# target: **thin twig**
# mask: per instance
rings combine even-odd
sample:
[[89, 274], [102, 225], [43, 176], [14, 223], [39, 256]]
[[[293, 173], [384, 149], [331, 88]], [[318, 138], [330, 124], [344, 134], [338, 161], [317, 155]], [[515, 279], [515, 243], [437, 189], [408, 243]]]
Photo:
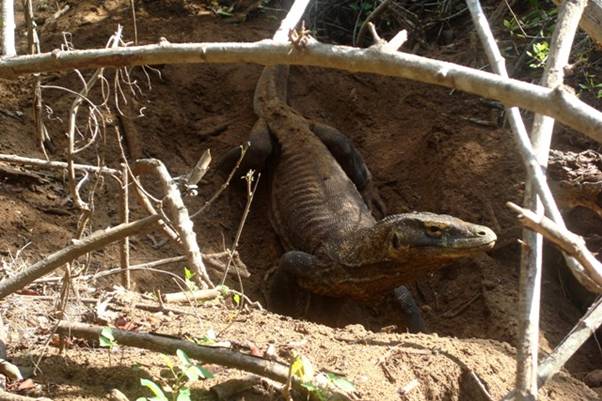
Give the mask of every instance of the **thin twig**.
[[[215, 270], [221, 273], [225, 273], [225, 263], [219, 261], [219, 259], [226, 258], [230, 258], [232, 251], [229, 250], [217, 253], [202, 254], [203, 260], [207, 268]], [[133, 265], [130, 266], [130, 271], [148, 269], [172, 263], [184, 262], [188, 260], [186, 256], [179, 256]], [[235, 262], [235, 271], [229, 272], [232, 275], [236, 274], [246, 278], [251, 276], [244, 263], [240, 259], [238, 252], [234, 252]], [[116, 268], [97, 273], [91, 277], [95, 279], [112, 274], [116, 274], [121, 272], [121, 268]], [[86, 280], [88, 276], [81, 278]]]
[[[75, 136], [77, 129], [77, 115], [82, 102], [87, 98], [91, 90], [99, 78], [103, 75], [104, 67], [100, 67], [84, 85], [83, 89], [74, 100], [69, 111], [69, 118], [67, 136], [69, 141], [67, 150], [68, 176], [68, 180], [71, 197], [76, 207], [81, 210], [83, 214], [89, 216], [91, 209], [89, 203], [83, 201], [80, 196], [76, 179], [75, 169], [73, 166], [75, 162], [74, 158], [76, 154], [92, 144], [94, 142], [95, 134], [88, 140], [87, 144], [77, 149]], [[107, 46], [114, 48], [118, 47], [121, 36], [121, 26], [118, 26], [117, 31], [110, 39]], [[82, 232], [88, 218], [84, 218], [79, 228]], [[94, 118], [96, 107], [91, 109], [90, 116]], [[97, 126], [94, 130], [98, 130]], [[100, 121], [103, 121], [101, 116]]]
[[[43, 106], [41, 86], [41, 78], [40, 74], [34, 74], [34, 90], [33, 113], [33, 117], [38, 145], [46, 157], [47, 158], [46, 146], [51, 144], [49, 135], [43, 120]], [[28, 45], [30, 54], [39, 54], [41, 51], [39, 37], [37, 33], [37, 27], [34, 16], [32, 0], [23, 0], [22, 3], [28, 32], [27, 36], [28, 40]]]
[[241, 152], [239, 158], [236, 163], [234, 167], [230, 172], [226, 180], [220, 187], [212, 196], [212, 197], [203, 204], [200, 209], [190, 215], [191, 219], [194, 218], [206, 210], [221, 194], [229, 185], [233, 177], [238, 170], [243, 159], [250, 145], [248, 142], [240, 146]]
[[130, 0], [130, 4], [132, 16], [132, 20], [134, 35], [134, 44], [138, 46], [138, 33], [136, 17], [135, 0]]
[[[244, 225], [248, 216], [255, 192], [256, 192], [261, 175], [262, 174], [258, 173], [254, 188], [252, 184], [253, 182], [254, 171], [250, 170], [246, 175], [245, 178], [247, 185], [247, 200], [244, 211], [235, 236], [234, 242], [232, 246], [232, 251], [236, 251]], [[223, 285], [233, 259], [234, 254], [231, 254], [226, 266], [226, 270], [221, 283]], [[243, 287], [242, 281], [240, 275], [238, 275], [238, 279], [241, 292], [244, 292]]]
[[191, 170], [186, 177], [185, 182], [186, 186], [196, 186], [200, 182], [207, 172], [212, 159], [210, 149], [207, 149], [201, 156], [195, 165]]
[[[121, 223], [125, 224], [129, 223], [129, 172], [126, 165], [122, 163], [122, 166], [120, 200], [120, 215]], [[130, 268], [130, 260], [129, 237], [127, 237], [122, 240], [120, 248], [120, 267], [122, 270], [122, 274], [121, 278], [123, 287], [130, 290], [131, 284], [131, 280], [129, 268]]]
[[537, 372], [538, 380], [538, 386], [541, 387], [551, 379], [565, 364], [569, 359], [593, 333], [595, 333], [602, 324], [602, 297], [599, 297], [597, 301], [592, 304], [586, 313], [572, 330], [559, 345], [555, 348], [553, 352], [541, 362]]
[[354, 37], [353, 44], [355, 46], [362, 43], [365, 33], [369, 23], [370, 23], [375, 19], [379, 17], [386, 9], [391, 1], [392, 0], [383, 0], [367, 17], [362, 24], [358, 33], [356, 37]]
[[[12, 155], [0, 154], [0, 161], [4, 162], [50, 169], [68, 169], [68, 163], [60, 161], [53, 161]], [[95, 173], [107, 175], [120, 175], [120, 171], [118, 170], [107, 167], [101, 167], [74, 163], [73, 168], [84, 172]]]

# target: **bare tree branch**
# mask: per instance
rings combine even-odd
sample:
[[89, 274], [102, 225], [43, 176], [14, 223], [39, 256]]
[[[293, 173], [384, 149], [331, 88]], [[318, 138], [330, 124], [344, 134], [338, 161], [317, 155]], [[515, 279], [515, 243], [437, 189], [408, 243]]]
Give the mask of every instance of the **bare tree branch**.
[[[129, 171], [127, 166], [124, 162], [122, 166], [120, 199], [119, 212], [122, 225], [129, 223]], [[120, 267], [122, 270], [121, 278], [123, 287], [129, 290], [131, 285], [131, 280], [129, 268], [130, 268], [130, 256], [129, 237], [125, 237], [121, 242], [120, 247]]]
[[[522, 400], [535, 400], [537, 396], [537, 382], [536, 378], [541, 287], [542, 237], [535, 233], [525, 232], [524, 238], [527, 245], [523, 250], [521, 259], [519, 332], [521, 336], [517, 357], [517, 388], [516, 395]], [[518, 108], [512, 107], [506, 109], [509, 121], [527, 170], [529, 184], [524, 202], [539, 213], [543, 213], [542, 204], [537, 200], [535, 189], [541, 195], [548, 211], [559, 224], [564, 227], [564, 222], [550, 190], [540, 164], [546, 166], [554, 119], [536, 114], [532, 137], [535, 147], [532, 146]], [[546, 86], [555, 87], [562, 84], [564, 66], [568, 63], [568, 58], [579, 18], [587, 1], [567, 1], [563, 6], [559, 15], [552, 42], [550, 54], [541, 83]], [[466, 0], [480, 37], [494, 71], [503, 76], [507, 77], [504, 59], [498, 48], [486, 18], [477, 0]], [[575, 274], [583, 269], [572, 260], [571, 267]]]
[[73, 260], [78, 257], [93, 250], [98, 249], [112, 242], [119, 241], [125, 237], [152, 229], [157, 223], [159, 216], [150, 216], [143, 219], [127, 224], [123, 224], [104, 230], [100, 230], [95, 232], [89, 236], [76, 241], [72, 244], [61, 250], [52, 254], [23, 271], [13, 276], [0, 281], [0, 299], [2, 299], [33, 281]]
[[[22, 165], [26, 165], [43, 168], [52, 169], [68, 169], [68, 163], [59, 161], [51, 161], [40, 159], [12, 155], [0, 154], [0, 161], [10, 163]], [[107, 175], [120, 175], [120, 171], [118, 170], [107, 167], [100, 167], [75, 163], [73, 166], [75, 169], [91, 173], [97, 173]]]
[[16, 56], [15, 39], [15, 29], [16, 29], [14, 13], [14, 0], [2, 0], [2, 19], [3, 47], [3, 51], [2, 55], [5, 57], [11, 57]]
[[[566, 363], [592, 334], [602, 325], [602, 297], [599, 297], [597, 301], [592, 304], [586, 313], [572, 330], [554, 350], [552, 353], [541, 362], [537, 372], [537, 378], [538, 388], [542, 387], [559, 372]], [[502, 401], [510, 401], [514, 400], [517, 394], [516, 390], [514, 390], [504, 397]]]
[[275, 42], [271, 39], [250, 43], [197, 43], [175, 44], [168, 43], [113, 49], [97, 49], [64, 51], [58, 50], [38, 55], [0, 59], [0, 78], [10, 78], [25, 74], [83, 68], [129, 65], [191, 63], [241, 63], [310, 65], [400, 77], [457, 89], [481, 96], [498, 100], [508, 106], [518, 106], [525, 109], [548, 115], [602, 143], [602, 113], [581, 101], [567, 89], [561, 86], [551, 89], [512, 79], [502, 78], [495, 74], [402, 52], [380, 52], [374, 49], [361, 49], [344, 46], [327, 45], [312, 41], [302, 49], [295, 49], [291, 44]]
[[539, 233], [562, 249], [565, 252], [573, 256], [586, 270], [589, 277], [602, 287], [602, 265], [587, 248], [585, 241], [582, 237], [575, 234], [546, 217], [535, 213], [528, 209], [525, 209], [509, 201], [506, 205], [518, 213], [518, 218], [521, 224], [533, 231]]
[[[204, 363], [218, 364], [226, 367], [235, 368], [266, 377], [281, 383], [286, 383], [289, 378], [289, 366], [280, 362], [266, 359], [242, 353], [232, 349], [224, 347], [198, 345], [193, 342], [152, 334], [126, 331], [112, 328], [112, 333], [115, 340], [118, 344], [140, 348], [171, 355], [175, 355], [178, 349], [182, 350], [189, 356]], [[56, 329], [59, 334], [97, 341], [104, 327], [75, 323], [61, 322]], [[325, 394], [327, 399], [335, 399], [330, 397], [341, 397], [337, 399], [342, 401], [351, 399], [346, 394], [332, 390]], [[296, 378], [293, 378], [293, 387], [304, 394], [308, 394]]]
[[[521, 272], [519, 286], [519, 306], [522, 318], [519, 324], [520, 341], [517, 350], [517, 392], [519, 400], [536, 400], [538, 391], [537, 372], [539, 341], [539, 318], [543, 256], [543, 237], [533, 232], [524, 232], [523, 238], [527, 245], [522, 249], [521, 260]], [[564, 69], [568, 63], [571, 49], [580, 18], [588, 0], [566, 0], [561, 6], [550, 46], [550, 50], [541, 81], [542, 86], [557, 87], [563, 83]], [[538, 113], [534, 117], [531, 139], [539, 165], [546, 166], [552, 138], [554, 119]], [[524, 202], [525, 206], [535, 211], [535, 215], [543, 215], [544, 209], [541, 201], [543, 200], [547, 213], [564, 229], [564, 223], [560, 212], [549, 193], [544, 193], [541, 200], [537, 197], [535, 186], [541, 186], [542, 178], [535, 179], [530, 175], [528, 176]], [[573, 271], [577, 271], [581, 268], [573, 261], [566, 258]], [[549, 192], [549, 187], [544, 188]]]
[[182, 246], [191, 268], [196, 272], [195, 278], [199, 284], [205, 288], [208, 286], [213, 287], [213, 284], [207, 273], [202, 257], [201, 251], [198, 245], [192, 222], [187, 209], [183, 202], [179, 189], [163, 163], [156, 159], [143, 159], [135, 162], [132, 167], [132, 171], [134, 176], [151, 173], [158, 179], [165, 197], [165, 203], [168, 208], [181, 241]]
[[541, 362], [538, 371], [538, 386], [541, 387], [551, 379], [564, 365], [568, 360], [581, 346], [602, 324], [602, 297], [599, 297], [597, 301], [592, 304], [587, 312], [573, 329], [548, 357]]
[[[589, 0], [588, 4], [579, 23], [580, 27], [600, 46], [602, 46], [602, 0]], [[555, 5], [559, 5], [563, 2], [560, 0], [554, 0]]]
[[301, 19], [304, 13], [307, 6], [311, 0], [295, 0], [289, 11], [286, 16], [281, 22], [280, 26], [273, 36], [273, 41], [281, 43], [288, 43], [289, 34], [290, 30], [294, 29]]

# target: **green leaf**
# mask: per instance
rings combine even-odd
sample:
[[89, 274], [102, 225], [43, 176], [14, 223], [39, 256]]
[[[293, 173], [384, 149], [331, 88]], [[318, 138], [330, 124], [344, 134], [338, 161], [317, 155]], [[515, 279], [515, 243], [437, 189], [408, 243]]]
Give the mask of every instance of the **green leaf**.
[[178, 393], [176, 400], [177, 401], [191, 401], [191, 397], [190, 399], [191, 393], [190, 388], [184, 387], [179, 390]]
[[210, 379], [214, 377], [214, 375], [207, 369], [201, 366], [197, 366], [201, 374], [201, 377], [204, 379]]
[[296, 356], [294, 360], [291, 365], [291, 374], [299, 379], [303, 382], [310, 382], [313, 378], [313, 368], [310, 361], [306, 357], [302, 356]]
[[189, 269], [186, 267], [184, 267], [184, 276], [185, 280], [192, 280], [193, 276], [194, 278], [194, 273]]
[[199, 377], [203, 376], [202, 375], [202, 373], [198, 367], [194, 365], [190, 366], [189, 366], [184, 369], [182, 369], [182, 373], [187, 377], [189, 383], [190, 382], [195, 382], [199, 380]]
[[179, 349], [177, 349], [176, 354], [180, 362], [181, 366], [185, 366], [185, 367], [193, 365], [193, 363], [188, 356], [183, 350]]
[[108, 327], [104, 327], [101, 331], [99, 338], [99, 342], [101, 347], [112, 348], [115, 344], [115, 342], [114, 337], [112, 333], [112, 329]]
[[200, 345], [211, 345], [216, 343], [217, 336], [214, 330], [212, 329], [208, 329], [207, 333], [205, 336], [198, 338], [194, 339], [195, 342]]
[[311, 382], [304, 382], [300, 385], [309, 391], [308, 392], [312, 394], [321, 401], [326, 401], [328, 397], [324, 390], [317, 386]]
[[350, 381], [345, 378], [340, 376], [333, 373], [326, 373], [326, 375], [331, 383], [332, 383], [337, 387], [342, 390], [349, 393], [355, 391], [355, 389], [354, 385]]
[[236, 306], [239, 306], [240, 304], [241, 298], [240, 294], [237, 293], [233, 293], [232, 298], [233, 301]]
[[139, 383], [143, 386], [147, 387], [154, 395], [155, 396], [149, 399], [152, 401], [169, 401], [161, 389], [157, 384], [152, 381], [147, 379], [141, 378]]

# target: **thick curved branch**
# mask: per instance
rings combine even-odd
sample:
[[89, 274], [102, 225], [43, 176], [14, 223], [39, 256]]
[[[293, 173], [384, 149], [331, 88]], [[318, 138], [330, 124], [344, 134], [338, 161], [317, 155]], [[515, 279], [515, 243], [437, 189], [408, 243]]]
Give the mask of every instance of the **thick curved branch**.
[[457, 89], [477, 95], [498, 100], [508, 106], [516, 106], [539, 113], [548, 115], [602, 143], [602, 113], [580, 100], [564, 87], [551, 89], [513, 79], [502, 78], [495, 74], [402, 52], [380, 52], [374, 49], [362, 49], [311, 42], [302, 49], [295, 49], [290, 43], [279, 43], [271, 40], [249, 43], [196, 43], [174, 44], [168, 43], [113, 49], [99, 49], [64, 51], [56, 50], [50, 53], [0, 59], [0, 78], [13, 78], [20, 75], [80, 68], [152, 64], [199, 63], [240, 63], [309, 65], [400, 77]]

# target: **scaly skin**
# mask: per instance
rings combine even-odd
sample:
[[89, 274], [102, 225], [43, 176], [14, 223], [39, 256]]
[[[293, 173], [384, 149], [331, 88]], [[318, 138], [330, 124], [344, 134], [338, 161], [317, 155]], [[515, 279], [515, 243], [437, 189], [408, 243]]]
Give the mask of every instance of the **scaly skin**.
[[[364, 300], [380, 296], [431, 271], [438, 269], [453, 259], [472, 255], [492, 247], [497, 236], [487, 227], [469, 223], [454, 217], [423, 212], [394, 215], [377, 222], [367, 204], [378, 203], [379, 199], [374, 191], [370, 174], [360, 155], [348, 139], [335, 129], [309, 121], [289, 106], [286, 101], [287, 66], [269, 66], [264, 69], [256, 88], [253, 108], [260, 119], [251, 136], [251, 153], [249, 167], [258, 168], [271, 154], [273, 162], [270, 166], [271, 182], [271, 221], [288, 252], [281, 258], [281, 265], [273, 286], [272, 296], [284, 295], [290, 298], [295, 297], [287, 287], [295, 283], [311, 292], [323, 295]], [[396, 297], [419, 327], [422, 323], [417, 308], [408, 290], [400, 287], [396, 292]], [[282, 303], [277, 303], [282, 311], [287, 311]]]

